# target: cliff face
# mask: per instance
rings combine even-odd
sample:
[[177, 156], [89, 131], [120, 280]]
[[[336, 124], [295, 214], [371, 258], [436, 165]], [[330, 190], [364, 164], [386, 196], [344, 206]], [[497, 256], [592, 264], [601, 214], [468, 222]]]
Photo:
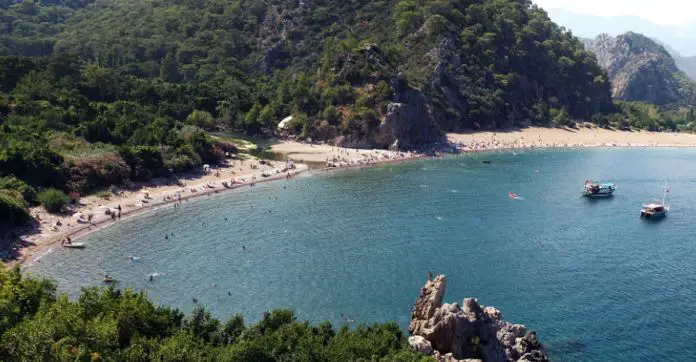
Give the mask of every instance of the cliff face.
[[509, 361], [544, 362], [549, 361], [533, 331], [526, 332], [526, 326], [519, 324], [512, 324], [503, 320], [501, 312], [493, 307], [482, 307], [475, 298], [465, 298], [462, 305], [442, 303], [445, 291], [446, 281], [444, 275], [438, 275], [434, 280], [426, 282], [413, 308], [409, 331], [411, 335], [409, 342], [413, 348], [425, 354], [434, 355], [437, 361], [445, 362], [466, 361], [508, 362]]
[[600, 66], [606, 70], [611, 80], [613, 96], [618, 99], [632, 101], [642, 101], [661, 105], [678, 102], [683, 103], [691, 103], [691, 89], [693, 84], [678, 68], [674, 60], [664, 47], [652, 40], [640, 34], [630, 32], [614, 37], [603, 34], [592, 40], [585, 40], [586, 47], [594, 53]]

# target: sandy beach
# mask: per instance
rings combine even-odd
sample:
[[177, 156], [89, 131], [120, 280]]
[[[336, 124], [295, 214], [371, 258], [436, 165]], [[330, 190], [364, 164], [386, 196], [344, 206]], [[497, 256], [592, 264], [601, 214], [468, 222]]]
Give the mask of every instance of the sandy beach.
[[[49, 214], [41, 207], [31, 208], [31, 215], [36, 216], [39, 223], [23, 230], [16, 230], [23, 242], [9, 250], [15, 256], [8, 264], [31, 260], [32, 256], [47, 246], [58, 244], [68, 236], [73, 240], [124, 219], [158, 207], [174, 207], [178, 203], [196, 197], [214, 194], [262, 182], [285, 179], [310, 170], [323, 171], [343, 169], [398, 162], [423, 157], [420, 153], [383, 150], [353, 149], [288, 141], [275, 144], [269, 149], [284, 161], [261, 161], [252, 157], [245, 160], [230, 160], [228, 164], [204, 174], [184, 175], [179, 177], [178, 184], [168, 180], [155, 180], [134, 190], [123, 190], [107, 199], [92, 195], [84, 197], [66, 213], [61, 215]], [[681, 133], [662, 133], [639, 131], [615, 131], [581, 125], [578, 129], [540, 128], [533, 127], [520, 130], [460, 133], [452, 133], [447, 135], [449, 141], [454, 144], [463, 152], [475, 152], [508, 149], [564, 147], [696, 147], [696, 135]], [[295, 169], [285, 170], [287, 165], [285, 160], [293, 160]], [[121, 205], [121, 217], [116, 216]], [[75, 215], [83, 215], [79, 221]]]
[[368, 166], [378, 164], [401, 161], [418, 157], [416, 153], [381, 150], [358, 150], [322, 145], [314, 145], [295, 142], [284, 142], [273, 146], [272, 151], [281, 159], [293, 161], [294, 169], [286, 169], [288, 165], [286, 161], [263, 161], [253, 158], [242, 160], [230, 160], [227, 164], [206, 173], [181, 175], [176, 183], [171, 180], [157, 179], [143, 185], [139, 185], [132, 190], [119, 190], [118, 194], [105, 198], [94, 195], [82, 197], [77, 205], [71, 205], [68, 211], [62, 214], [50, 214], [41, 207], [30, 208], [31, 215], [36, 217], [37, 224], [22, 229], [15, 230], [21, 240], [20, 245], [13, 245], [11, 250], [5, 251], [14, 255], [7, 264], [31, 262], [33, 256], [50, 246], [59, 244], [68, 237], [74, 242], [84, 236], [120, 221], [159, 207], [174, 207], [178, 204], [196, 197], [206, 196], [264, 182], [286, 179], [311, 170], [309, 164], [322, 164], [314, 170], [326, 170]]
[[696, 135], [685, 133], [655, 132], [641, 131], [619, 131], [603, 129], [589, 124], [582, 124], [577, 128], [544, 128], [532, 127], [524, 129], [507, 131], [497, 131], [462, 133], [451, 133], [447, 135], [450, 142], [460, 145], [461, 151], [482, 151], [500, 149], [530, 148], [569, 147], [696, 147]]

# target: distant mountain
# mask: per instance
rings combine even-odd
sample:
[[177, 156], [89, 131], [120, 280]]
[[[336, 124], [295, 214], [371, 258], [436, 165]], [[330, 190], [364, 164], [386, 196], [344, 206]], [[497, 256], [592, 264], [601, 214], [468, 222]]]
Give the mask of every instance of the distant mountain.
[[678, 68], [683, 72], [690, 78], [696, 80], [696, 56], [683, 56], [675, 49], [657, 39], [653, 39], [657, 42], [663, 46], [672, 57], [675, 61]]
[[633, 101], [642, 101], [662, 105], [674, 103], [693, 105], [696, 84], [679, 70], [675, 61], [667, 50], [657, 42], [643, 35], [632, 32], [628, 32], [615, 37], [606, 34], [602, 34], [591, 40], [585, 40], [586, 48], [594, 53], [599, 63], [607, 72], [612, 82], [612, 94], [617, 99]]
[[696, 24], [685, 26], [665, 26], [653, 23], [640, 17], [628, 16], [604, 17], [577, 13], [564, 9], [557, 9], [551, 8], [546, 10], [550, 18], [556, 23], [569, 29], [577, 36], [589, 38], [593, 38], [600, 34], [604, 33], [615, 36], [631, 31], [642, 34], [648, 37], [659, 40], [673, 49], [678, 53], [687, 56], [696, 56]]

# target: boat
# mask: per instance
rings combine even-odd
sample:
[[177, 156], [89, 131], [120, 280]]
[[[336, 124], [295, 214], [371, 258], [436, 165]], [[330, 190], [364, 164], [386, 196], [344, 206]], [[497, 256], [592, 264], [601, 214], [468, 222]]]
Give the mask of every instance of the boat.
[[106, 274], [103, 279], [103, 282], [107, 284], [111, 284], [116, 282], [116, 280], [108, 274]]
[[86, 247], [87, 246], [83, 243], [65, 243], [67, 244], [63, 244], [63, 247], [67, 248], [82, 249]]
[[666, 204], [666, 195], [669, 191], [666, 181], [663, 190], [662, 201], [643, 204], [640, 215], [641, 218], [650, 219], [657, 219], [665, 217], [667, 213], [670, 209], [670, 205]]
[[616, 189], [616, 185], [612, 183], [605, 183], [596, 181], [586, 180], [584, 185], [583, 196], [588, 197], [594, 198], [609, 197], [613, 195], [613, 193]]

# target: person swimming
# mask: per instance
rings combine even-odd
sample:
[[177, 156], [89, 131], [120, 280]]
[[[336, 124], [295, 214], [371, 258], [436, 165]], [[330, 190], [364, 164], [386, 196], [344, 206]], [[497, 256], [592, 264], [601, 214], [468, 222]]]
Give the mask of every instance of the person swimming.
[[154, 281], [154, 274], [149, 274], [148, 278], [150, 282]]

